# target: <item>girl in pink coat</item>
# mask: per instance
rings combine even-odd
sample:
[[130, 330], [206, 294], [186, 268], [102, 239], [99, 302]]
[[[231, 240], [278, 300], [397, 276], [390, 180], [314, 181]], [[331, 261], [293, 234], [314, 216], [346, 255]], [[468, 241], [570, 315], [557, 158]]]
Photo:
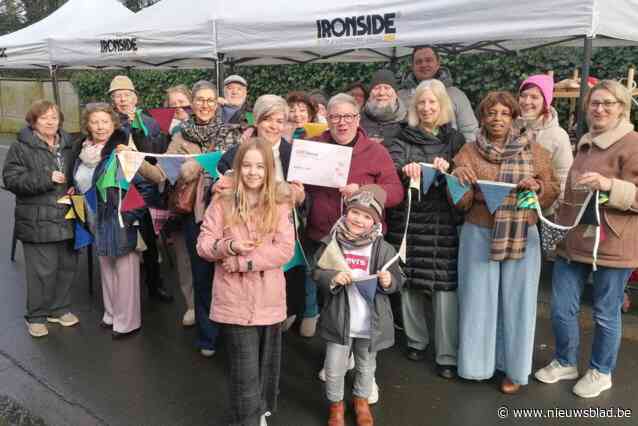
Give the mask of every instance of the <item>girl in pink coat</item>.
[[265, 417], [276, 409], [281, 357], [281, 323], [286, 317], [286, 303], [285, 280], [282, 266], [290, 260], [294, 251], [294, 231], [291, 209], [290, 191], [285, 183], [277, 184], [271, 145], [258, 138], [254, 138], [241, 145], [234, 159], [233, 169], [237, 175], [232, 188], [216, 196], [206, 212], [197, 245], [198, 254], [204, 259], [215, 262], [215, 269], [210, 319], [220, 324], [226, 339], [230, 362], [231, 425], [265, 425]]

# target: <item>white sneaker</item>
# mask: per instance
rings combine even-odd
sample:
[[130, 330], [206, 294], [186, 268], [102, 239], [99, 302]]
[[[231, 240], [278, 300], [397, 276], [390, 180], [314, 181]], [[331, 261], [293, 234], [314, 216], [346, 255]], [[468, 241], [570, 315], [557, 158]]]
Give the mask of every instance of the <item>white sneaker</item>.
[[372, 405], [377, 403], [379, 399], [379, 387], [376, 382], [376, 378], [374, 378], [373, 381], [372, 391], [369, 396], [368, 399], [368, 405]]
[[572, 390], [577, 395], [583, 398], [591, 398], [598, 397], [600, 393], [609, 389], [612, 387], [611, 375], [602, 373], [595, 369], [589, 369], [585, 375], [576, 383]]
[[40, 323], [32, 323], [26, 322], [28, 329], [29, 334], [33, 337], [43, 337], [47, 335], [48, 335], [48, 330], [46, 324]]
[[546, 366], [535, 372], [534, 376], [540, 381], [547, 384], [552, 384], [562, 380], [573, 380], [578, 378], [578, 371], [576, 366], [564, 366], [560, 364], [558, 360], [554, 359]]
[[296, 315], [290, 315], [292, 316], [288, 316], [283, 322], [282, 327], [282, 332], [286, 332], [291, 328], [294, 323], [296, 319]]
[[59, 317], [47, 317], [47, 321], [51, 323], [57, 323], [65, 327], [70, 327], [79, 323], [79, 318], [75, 315], [69, 312], [68, 312]]
[[207, 349], [200, 349], [200, 354], [205, 357], [208, 358], [209, 358], [215, 355], [216, 351], [215, 350]]
[[260, 426], [267, 426], [267, 423], [266, 418], [270, 416], [271, 414], [268, 410], [267, 412], [263, 414], [260, 418]]
[[194, 309], [188, 309], [183, 316], [182, 321], [182, 326], [187, 327], [195, 325], [196, 320], [195, 319], [195, 313]]
[[[349, 371], [355, 368], [355, 363], [353, 354], [351, 354], [349, 358], [348, 363], [347, 370]], [[325, 372], [325, 368], [323, 368], [318, 372], [318, 377], [321, 381], [325, 382], [326, 380]]]

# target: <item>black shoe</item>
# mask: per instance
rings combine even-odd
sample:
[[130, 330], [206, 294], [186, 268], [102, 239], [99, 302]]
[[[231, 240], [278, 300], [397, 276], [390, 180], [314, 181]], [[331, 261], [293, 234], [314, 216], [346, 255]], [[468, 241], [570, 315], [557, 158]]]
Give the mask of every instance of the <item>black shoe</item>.
[[453, 379], [457, 377], [456, 369], [454, 366], [438, 365], [438, 363], [436, 367], [437, 371], [437, 374], [441, 377], [449, 380]]
[[153, 299], [166, 303], [172, 303], [174, 299], [174, 297], [170, 294], [162, 287], [159, 287], [149, 292], [149, 296]]
[[100, 321], [99, 325], [101, 328], [108, 329], [112, 329], [113, 325], [112, 324], [108, 324], [103, 321]]
[[118, 332], [114, 330], [112, 332], [112, 339], [115, 340], [122, 339], [133, 335], [139, 332], [140, 328], [124, 333]]
[[425, 350], [419, 350], [411, 348], [408, 348], [406, 352], [406, 356], [409, 360], [417, 362], [422, 361], [425, 359]]

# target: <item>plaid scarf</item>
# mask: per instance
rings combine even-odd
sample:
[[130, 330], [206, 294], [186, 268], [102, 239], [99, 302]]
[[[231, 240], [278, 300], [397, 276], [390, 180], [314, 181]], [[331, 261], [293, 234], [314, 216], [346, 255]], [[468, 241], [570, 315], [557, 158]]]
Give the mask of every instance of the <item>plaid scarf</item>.
[[193, 116], [190, 119], [183, 123], [181, 131], [182, 135], [187, 141], [195, 143], [201, 146], [203, 152], [208, 152], [216, 150], [224, 152], [228, 150], [231, 146], [240, 142], [241, 138], [241, 131], [238, 125], [231, 125], [220, 122], [214, 118], [208, 123], [204, 124], [198, 124]]
[[335, 224], [331, 232], [333, 233], [338, 243], [342, 246], [348, 248], [356, 248], [368, 246], [373, 243], [375, 239], [381, 235], [381, 223], [375, 223], [367, 233], [359, 235], [352, 233], [345, 222], [345, 216], [342, 216]]
[[[513, 190], [505, 199], [494, 215], [494, 223], [492, 235], [490, 258], [494, 261], [501, 261], [509, 259], [520, 259], [524, 256], [527, 237], [527, 220], [529, 213], [529, 209], [517, 209], [517, 193]], [[517, 184], [523, 179], [535, 176], [530, 142], [528, 134], [521, 136], [511, 131], [502, 147], [492, 144], [482, 132], [478, 137], [476, 142], [479, 153], [488, 161], [500, 165], [500, 170], [496, 181]]]

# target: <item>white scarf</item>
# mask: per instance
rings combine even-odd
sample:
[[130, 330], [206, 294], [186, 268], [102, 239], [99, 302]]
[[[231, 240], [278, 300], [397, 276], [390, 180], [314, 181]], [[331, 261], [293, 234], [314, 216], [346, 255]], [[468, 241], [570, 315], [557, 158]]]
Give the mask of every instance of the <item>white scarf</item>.
[[80, 159], [84, 165], [90, 168], [95, 168], [99, 162], [101, 158], [101, 152], [105, 145], [105, 143], [96, 143], [88, 139], [83, 142], [82, 150], [79, 155]]

